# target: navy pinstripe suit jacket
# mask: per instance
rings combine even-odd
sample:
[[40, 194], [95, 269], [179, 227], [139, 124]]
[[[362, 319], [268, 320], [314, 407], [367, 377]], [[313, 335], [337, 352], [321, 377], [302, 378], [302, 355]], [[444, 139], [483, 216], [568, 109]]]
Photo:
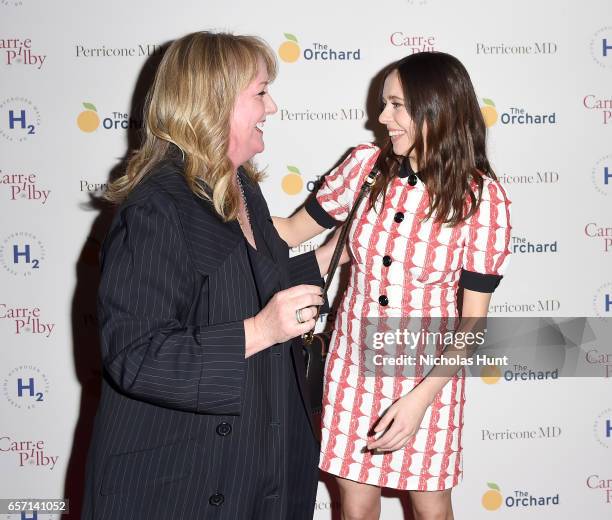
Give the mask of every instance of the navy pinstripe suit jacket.
[[262, 192], [240, 171], [257, 243], [258, 266], [251, 265], [248, 247], [237, 223], [222, 223], [208, 203], [194, 196], [183, 179], [181, 160], [167, 160], [160, 164], [131, 194], [119, 209], [103, 246], [99, 307], [104, 374], [102, 395], [88, 459], [83, 519], [192, 519], [311, 518], [316, 490], [318, 450], [300, 390], [303, 373], [301, 354], [292, 350], [289, 343], [274, 346], [245, 360], [244, 319], [256, 314], [274, 292], [301, 283], [322, 283], [313, 253], [289, 259], [288, 248], [275, 231]]

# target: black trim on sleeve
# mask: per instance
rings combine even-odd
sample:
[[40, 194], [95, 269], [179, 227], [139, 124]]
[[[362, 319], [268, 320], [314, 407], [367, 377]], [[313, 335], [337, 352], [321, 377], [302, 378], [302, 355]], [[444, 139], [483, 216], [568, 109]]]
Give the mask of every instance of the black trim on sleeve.
[[[290, 286], [302, 284], [316, 285], [323, 288], [325, 284], [324, 280], [321, 276], [315, 253], [316, 252], [312, 251], [307, 253], [302, 254], [289, 258], [289, 276]], [[330, 306], [326, 295], [325, 300], [320, 310], [321, 314], [330, 313]]]
[[305, 205], [305, 208], [309, 215], [320, 225], [326, 228], [330, 229], [337, 226], [341, 223], [330, 216], [322, 207], [319, 203], [315, 196], [311, 196], [307, 201]]
[[493, 293], [499, 284], [503, 276], [490, 274], [485, 274], [469, 271], [462, 269], [460, 278], [459, 285], [465, 289], [485, 293]]

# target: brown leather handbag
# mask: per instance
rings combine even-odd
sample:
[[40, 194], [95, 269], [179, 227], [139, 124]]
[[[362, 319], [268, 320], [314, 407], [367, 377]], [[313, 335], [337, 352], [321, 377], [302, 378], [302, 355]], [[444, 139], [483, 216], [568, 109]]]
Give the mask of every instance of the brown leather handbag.
[[[321, 413], [322, 407], [323, 386], [325, 362], [331, 339], [331, 332], [314, 333], [314, 328], [303, 335], [301, 339], [306, 369], [306, 378], [312, 413], [317, 414]], [[326, 281], [323, 290], [324, 298], [327, 298], [327, 293], [338, 265], [350, 226], [357, 209], [365, 196], [372, 187], [379, 172], [375, 165], [361, 186], [358, 196], [344, 223], [331, 260]], [[319, 308], [315, 317], [315, 323], [319, 317]]]

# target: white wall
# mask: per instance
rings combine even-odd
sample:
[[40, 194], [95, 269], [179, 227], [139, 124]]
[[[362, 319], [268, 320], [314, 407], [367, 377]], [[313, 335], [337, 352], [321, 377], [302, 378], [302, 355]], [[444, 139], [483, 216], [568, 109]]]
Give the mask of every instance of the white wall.
[[[163, 2], [155, 0], [91, 2], [0, 0], [0, 497], [73, 498], [75, 503], [98, 378], [95, 295], [97, 249], [107, 222], [88, 202], [127, 150], [127, 133], [120, 126], [140, 98], [137, 82], [148, 54], [168, 40], [198, 29], [223, 29], [262, 36], [277, 50], [290, 32], [298, 41], [301, 56], [293, 64], [279, 60], [280, 75], [270, 89], [280, 111], [265, 124], [266, 151], [257, 160], [270, 174], [262, 187], [274, 214], [287, 215], [305, 200], [313, 180], [330, 169], [350, 146], [373, 139], [365, 110], [371, 78], [386, 64], [416, 50], [442, 50], [458, 56], [469, 69], [479, 97], [493, 100], [499, 117], [489, 133], [490, 157], [513, 202], [513, 245], [556, 243], [555, 252], [514, 254], [507, 275], [493, 299], [498, 315], [605, 316], [612, 314], [612, 276], [609, 271], [612, 248], [612, 4], [609, 0], [557, 1], [414, 0], [274, 2]], [[479, 377], [469, 379], [464, 438], [464, 482], [454, 491], [456, 518], [571, 519], [580, 514], [589, 519], [611, 518], [612, 489], [598, 488], [598, 481], [612, 479], [612, 439], [605, 425], [612, 417], [610, 377], [487, 384]], [[535, 497], [559, 495], [559, 505], [520, 507], [506, 505], [523, 492]], [[75, 123], [85, 103], [94, 105], [101, 123], [93, 132], [83, 132]], [[495, 512], [486, 511], [480, 503], [489, 483], [497, 484], [506, 502]], [[284, 193], [281, 182], [290, 165], [300, 170], [304, 186], [295, 196]], [[506, 124], [507, 119], [521, 113], [554, 116], [553, 124]], [[330, 518], [333, 507], [327, 487], [321, 483], [315, 519]], [[306, 59], [322, 48], [353, 52], [351, 60]], [[382, 518], [402, 518], [398, 499], [384, 498]], [[534, 439], [491, 439], [505, 431], [538, 431]], [[34, 378], [34, 398], [26, 387], [19, 398], [16, 383]], [[18, 119], [9, 125], [10, 110], [15, 118], [25, 111], [25, 130]], [[13, 246], [31, 255], [13, 258]], [[608, 167], [609, 185], [603, 182]]]

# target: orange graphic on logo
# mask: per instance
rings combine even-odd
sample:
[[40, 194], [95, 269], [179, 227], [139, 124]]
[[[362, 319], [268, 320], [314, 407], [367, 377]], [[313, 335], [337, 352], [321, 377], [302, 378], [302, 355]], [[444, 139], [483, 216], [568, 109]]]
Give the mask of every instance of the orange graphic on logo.
[[97, 113], [97, 108], [91, 103], [83, 103], [83, 107], [86, 109], [79, 114], [77, 118], [77, 124], [80, 129], [84, 132], [90, 133], [96, 130], [100, 123], [100, 119]]
[[492, 365], [494, 366], [485, 366], [480, 370], [480, 376], [483, 382], [491, 385], [497, 383], [501, 377], [501, 371], [499, 367]]
[[278, 54], [282, 60], [288, 63], [292, 63], [298, 60], [300, 53], [300, 49], [297, 38], [293, 35], [289, 33], [284, 33], [286, 41], [281, 44], [278, 50]]
[[283, 177], [281, 182], [281, 186], [284, 192], [290, 195], [295, 195], [299, 193], [302, 189], [304, 184], [299, 169], [294, 166], [288, 166], [287, 167], [288, 173]]
[[490, 489], [483, 494], [481, 501], [484, 508], [489, 511], [494, 511], [500, 508], [503, 502], [503, 498], [500, 489], [498, 485], [494, 483], [488, 482], [487, 485]]
[[493, 101], [489, 99], [483, 98], [484, 106], [481, 107], [481, 112], [485, 122], [486, 127], [488, 128], [492, 126], [496, 123], [498, 118], [498, 114]]

